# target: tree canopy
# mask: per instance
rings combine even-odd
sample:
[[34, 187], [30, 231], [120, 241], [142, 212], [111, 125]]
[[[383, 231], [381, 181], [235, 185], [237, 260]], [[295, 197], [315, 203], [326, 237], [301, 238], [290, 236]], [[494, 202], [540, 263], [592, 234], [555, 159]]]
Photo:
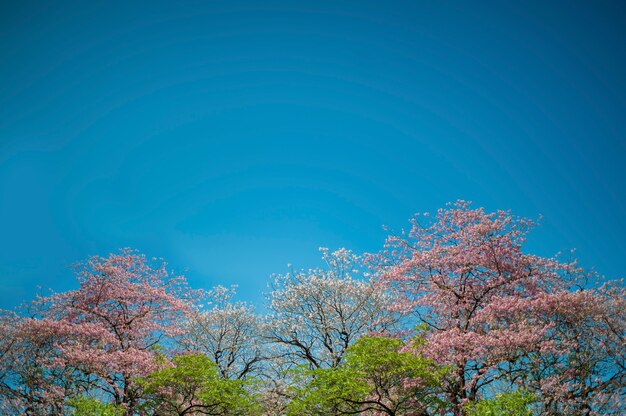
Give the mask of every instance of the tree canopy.
[[535, 256], [524, 251], [525, 239], [535, 223], [505, 211], [490, 213], [461, 200], [429, 216], [415, 216], [409, 232], [391, 236], [380, 252], [358, 255], [346, 249], [321, 251], [326, 267], [292, 271], [276, 276], [267, 295], [266, 313], [258, 313], [253, 305], [237, 300], [234, 289], [191, 290], [183, 277], [169, 272], [165, 264], [127, 248], [106, 257], [93, 256], [76, 268], [77, 289], [36, 298], [19, 311], [0, 311], [0, 413], [8, 415], [147, 415], [340, 415], [473, 416], [520, 415], [581, 416], [626, 414], [626, 291], [622, 281], [604, 279], [578, 266], [575, 260]]

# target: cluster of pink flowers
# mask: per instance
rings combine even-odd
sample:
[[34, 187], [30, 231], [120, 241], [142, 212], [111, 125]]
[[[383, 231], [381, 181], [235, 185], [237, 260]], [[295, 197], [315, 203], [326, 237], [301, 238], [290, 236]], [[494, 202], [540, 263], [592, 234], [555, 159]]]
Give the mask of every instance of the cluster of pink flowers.
[[[192, 292], [187, 289], [184, 279], [179, 277], [169, 278], [164, 262], [153, 268], [145, 257], [127, 249], [106, 258], [92, 257], [78, 269], [79, 289], [38, 299], [33, 305], [36, 309], [36, 317], [19, 320], [18, 330], [23, 333], [12, 332], [16, 340], [22, 340], [29, 350], [41, 344], [46, 347], [46, 354], [32, 361], [32, 367], [50, 375], [41, 380], [50, 379], [50, 384], [57, 389], [44, 388], [48, 396], [59, 395], [58, 400], [40, 400], [44, 403], [62, 400], [67, 393], [54, 384], [54, 373], [60, 369], [73, 373], [71, 378], [80, 378], [80, 384], [85, 388], [97, 386], [110, 396], [113, 402], [131, 408], [135, 407], [139, 388], [134, 380], [156, 369], [157, 345], [166, 345], [168, 337], [176, 336], [180, 331], [183, 320], [191, 309], [189, 301]], [[14, 345], [9, 352], [16, 361], [20, 357]]]
[[[414, 324], [426, 324], [427, 342], [420, 347], [423, 353], [452, 368], [445, 387], [448, 398], [460, 413], [465, 401], [477, 399], [488, 385], [507, 380], [513, 388], [523, 388], [535, 390], [544, 402], [546, 411], [575, 411], [584, 407], [596, 411], [604, 407], [593, 401], [605, 401], [606, 390], [619, 390], [624, 394], [623, 378], [624, 351], [624, 287], [619, 285], [599, 289], [583, 288], [586, 275], [574, 262], [562, 262], [555, 258], [547, 259], [524, 253], [521, 246], [534, 222], [513, 216], [508, 212], [486, 213], [482, 208], [472, 209], [469, 202], [460, 201], [447, 209], [440, 210], [434, 220], [424, 224], [416, 216], [410, 233], [390, 238], [379, 269], [382, 283], [396, 294], [397, 303], [392, 309], [415, 317]], [[585, 356], [586, 366], [560, 368], [561, 363]], [[599, 377], [590, 377], [595, 372], [601, 373]]]

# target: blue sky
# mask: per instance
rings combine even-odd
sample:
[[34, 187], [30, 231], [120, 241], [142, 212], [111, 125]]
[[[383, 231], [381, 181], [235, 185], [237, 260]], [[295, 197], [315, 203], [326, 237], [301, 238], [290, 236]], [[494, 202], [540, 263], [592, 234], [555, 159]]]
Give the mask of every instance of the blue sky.
[[502, 2], [232, 1], [217, 2], [2, 2], [0, 10], [0, 307], [11, 307], [33, 297], [37, 286], [62, 290], [76, 286], [69, 265], [93, 254], [104, 255], [121, 247], [135, 247], [150, 256], [164, 257], [196, 287], [239, 284], [241, 298], [260, 303], [270, 274], [286, 271], [287, 262], [301, 268], [319, 264], [318, 246], [348, 247], [360, 252], [380, 250], [386, 234], [381, 225], [400, 229], [414, 212], [432, 211], [460, 197], [490, 210], [505, 209], [534, 218], [543, 215], [542, 226], [532, 233], [527, 249], [544, 256], [575, 247], [582, 264], [610, 277], [624, 276], [626, 221], [626, 7], [620, 2]]

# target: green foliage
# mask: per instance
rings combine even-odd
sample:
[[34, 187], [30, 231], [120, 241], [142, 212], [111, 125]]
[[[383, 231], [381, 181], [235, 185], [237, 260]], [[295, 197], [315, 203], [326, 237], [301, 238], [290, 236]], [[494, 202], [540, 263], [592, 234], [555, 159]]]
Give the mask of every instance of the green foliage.
[[435, 394], [440, 378], [444, 371], [429, 360], [412, 351], [403, 351], [404, 344], [401, 340], [383, 337], [364, 337], [348, 348], [343, 366], [336, 368], [308, 370], [301, 367], [299, 374], [302, 387], [296, 390], [296, 397], [288, 407], [288, 415], [337, 415], [362, 413], [372, 410], [388, 414], [400, 415], [420, 409], [424, 410], [438, 408], [441, 404]]
[[497, 395], [493, 398], [480, 400], [477, 402], [466, 406], [466, 410], [470, 416], [533, 416], [530, 406], [537, 401], [536, 396], [525, 391], [514, 391], [512, 392], [502, 393]]
[[191, 354], [174, 357], [171, 366], [165, 364], [158, 370], [139, 381], [148, 398], [146, 407], [160, 415], [184, 415], [199, 414], [224, 416], [253, 415], [259, 413], [259, 408], [254, 397], [247, 391], [243, 381], [225, 379], [219, 376], [216, 364], [203, 354]]
[[122, 416], [125, 414], [125, 410], [121, 407], [112, 404], [104, 403], [97, 399], [82, 396], [80, 397], [76, 397], [69, 399], [67, 403], [72, 409], [71, 416]]

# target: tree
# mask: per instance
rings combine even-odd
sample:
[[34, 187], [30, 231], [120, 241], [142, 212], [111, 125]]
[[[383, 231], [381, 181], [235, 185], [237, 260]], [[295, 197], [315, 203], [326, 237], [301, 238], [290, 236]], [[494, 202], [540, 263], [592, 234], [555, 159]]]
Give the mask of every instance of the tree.
[[0, 413], [7, 415], [16, 415], [41, 416], [52, 414], [62, 414], [65, 397], [71, 396], [86, 388], [85, 383], [80, 383], [75, 369], [69, 366], [58, 366], [57, 361], [62, 357], [58, 345], [70, 341], [70, 336], [65, 326], [53, 321], [21, 317], [13, 313], [0, 311], [0, 372]]
[[40, 304], [46, 305], [44, 323], [54, 326], [61, 326], [72, 335], [67, 341], [55, 345], [61, 353], [58, 361], [59, 365], [78, 369], [89, 377], [95, 378], [94, 385], [109, 395], [115, 404], [124, 407], [130, 416], [138, 406], [141, 398], [141, 390], [134, 379], [149, 373], [155, 368], [156, 346], [179, 334], [185, 316], [190, 310], [189, 302], [192, 294], [187, 288], [184, 277], [169, 278], [164, 262], [153, 266], [142, 254], [126, 249], [106, 258], [92, 257], [78, 269], [79, 289], [54, 295], [40, 300]]
[[263, 320], [256, 314], [251, 306], [245, 303], [231, 301], [236, 292], [234, 288], [229, 289], [219, 286], [208, 292], [208, 298], [212, 305], [210, 309], [193, 313], [186, 325], [180, 341], [184, 349], [208, 355], [216, 363], [220, 374], [223, 378], [244, 379], [251, 376], [258, 375], [262, 362], [268, 358], [264, 346], [265, 341], [262, 335]]
[[71, 416], [123, 416], [126, 411], [123, 407], [114, 405], [109, 403], [104, 403], [97, 399], [83, 396], [76, 396], [67, 401], [67, 405], [72, 409]]
[[389, 249], [381, 254], [380, 281], [394, 291], [399, 300], [391, 310], [413, 316], [417, 323], [424, 323], [428, 327], [427, 342], [422, 348], [426, 355], [451, 368], [451, 372], [443, 381], [443, 387], [455, 415], [465, 415], [464, 404], [478, 401], [485, 387], [504, 378], [514, 379], [517, 372], [523, 373], [523, 366], [531, 356], [544, 357], [557, 351], [560, 344], [554, 322], [544, 319], [555, 311], [554, 305], [567, 300], [585, 273], [572, 262], [561, 262], [553, 258], [545, 258], [523, 253], [522, 246], [528, 231], [533, 225], [532, 221], [515, 217], [508, 212], [487, 213], [481, 208], [473, 210], [468, 202], [460, 201], [448, 208], [440, 210], [434, 220], [422, 225], [417, 216], [408, 235], [393, 236], [389, 238]]
[[328, 249], [322, 249], [324, 259], [328, 264], [328, 269], [312, 269], [307, 272], [288, 273], [275, 278], [273, 290], [269, 295], [269, 306], [270, 312], [267, 337], [270, 341], [283, 347], [283, 353], [295, 363], [305, 363], [312, 368], [326, 368], [339, 366], [349, 345], [365, 334], [383, 332], [389, 330], [395, 322], [393, 315], [387, 312], [392, 302], [387, 294], [367, 278], [367, 274], [360, 271], [361, 259], [345, 248], [329, 254]]
[[200, 354], [189, 354], [175, 357], [170, 363], [162, 358], [160, 368], [139, 380], [148, 400], [145, 407], [156, 414], [165, 416], [169, 415], [182, 416], [187, 415], [244, 416], [256, 414], [259, 410], [253, 397], [247, 392], [243, 381], [225, 379], [219, 375], [217, 366], [207, 356]]
[[537, 402], [537, 397], [525, 391], [515, 391], [497, 394], [494, 398], [482, 399], [475, 403], [470, 403], [466, 408], [470, 416], [508, 416], [512, 415], [519, 416], [533, 416], [533, 411], [530, 406]]
[[303, 369], [302, 374], [307, 382], [298, 392], [288, 408], [288, 415], [338, 415], [371, 414], [395, 416], [406, 415], [428, 415], [442, 407], [442, 403], [437, 396], [439, 381], [446, 370], [438, 366], [432, 361], [413, 351], [404, 350], [405, 345], [400, 339], [381, 337], [371, 337], [365, 336], [347, 349], [344, 364], [340, 367], [329, 368]]
[[542, 354], [532, 353], [522, 362], [517, 372], [511, 374], [512, 382], [538, 395], [542, 400], [542, 415], [621, 415], [626, 413], [626, 351], [624, 347], [626, 340], [626, 288], [620, 284], [604, 284], [599, 289], [588, 289], [567, 293], [545, 294], [535, 299], [538, 306], [533, 313], [552, 326], [545, 336], [554, 346]]

